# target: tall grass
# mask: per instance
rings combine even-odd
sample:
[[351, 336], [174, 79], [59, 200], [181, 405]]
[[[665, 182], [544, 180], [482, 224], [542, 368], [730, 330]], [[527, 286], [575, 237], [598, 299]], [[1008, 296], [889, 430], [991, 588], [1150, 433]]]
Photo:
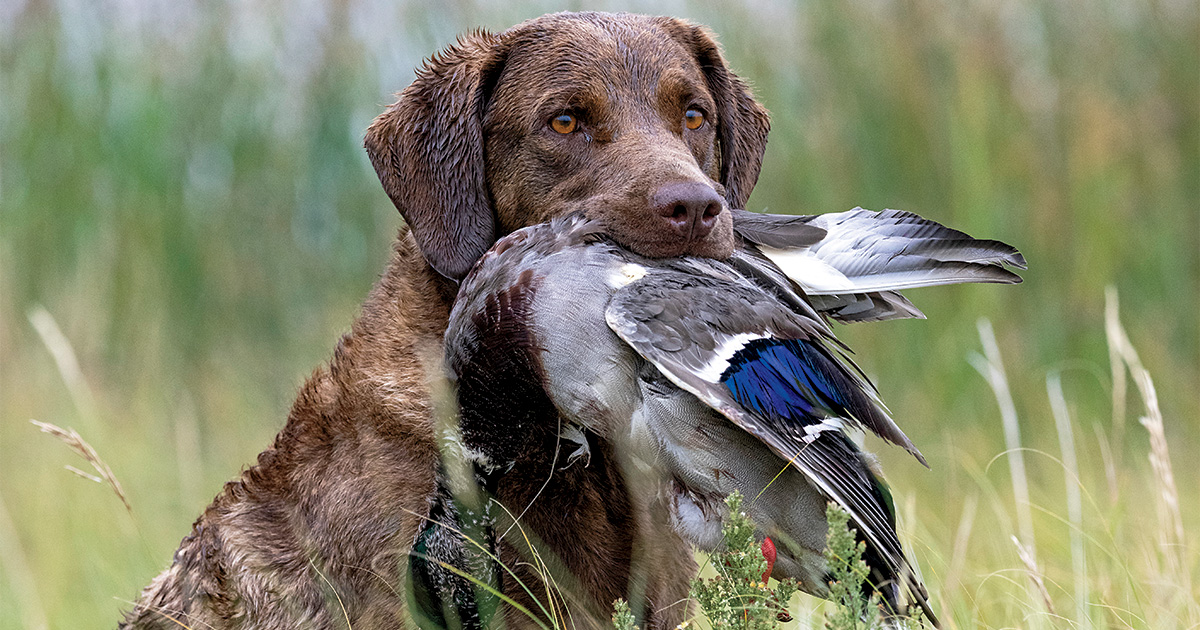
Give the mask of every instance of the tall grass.
[[[897, 206], [1019, 247], [1031, 262], [1025, 285], [956, 287], [913, 294], [931, 319], [839, 329], [934, 468], [930, 473], [879, 447], [911, 540], [947, 623], [963, 628], [1066, 624], [1028, 593], [1029, 573], [1011, 542], [1021, 504], [1030, 510], [1037, 568], [1057, 615], [1078, 617], [1078, 537], [1086, 555], [1086, 611], [1095, 627], [1169, 628], [1194, 626], [1198, 554], [1194, 539], [1200, 471], [1181, 462], [1200, 442], [1200, 91], [1200, 6], [1188, 1], [1065, 0], [788, 2], [742, 3], [598, 3], [586, 6], [682, 15], [715, 27], [731, 61], [773, 113], [772, 139], [750, 209], [793, 213]], [[301, 3], [18, 0], [0, 4], [0, 505], [0, 627], [110, 625], [123, 605], [165, 562], [203, 506], [279, 429], [298, 382], [327, 355], [381, 269], [399, 222], [360, 149], [361, 132], [424, 57], [475, 25], [494, 28], [577, 3], [439, 3], [311, 0]], [[992, 320], [1020, 426], [1028, 499], [1015, 503], [1002, 428], [988, 386], [966, 363], [982, 316]], [[110, 493], [61, 469], [74, 455], [27, 423], [30, 418], [74, 429], [109, 463], [135, 511], [136, 525]], [[1056, 413], [1045, 391], [1046, 374], [1058, 374], [1075, 442], [1080, 512], [1069, 509]], [[1131, 355], [1107, 343], [1103, 294], [1109, 283], [1119, 288]]]

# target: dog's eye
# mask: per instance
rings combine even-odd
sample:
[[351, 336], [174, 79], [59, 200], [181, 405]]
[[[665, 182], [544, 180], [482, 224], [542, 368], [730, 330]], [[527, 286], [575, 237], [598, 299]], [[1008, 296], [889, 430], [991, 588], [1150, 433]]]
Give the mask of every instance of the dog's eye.
[[684, 117], [685, 126], [691, 130], [695, 130], [699, 128], [704, 124], [705, 120], [704, 114], [698, 110], [693, 108], [686, 111]]
[[562, 114], [550, 120], [550, 127], [559, 134], [569, 134], [576, 130], [579, 122], [575, 116], [568, 114]]

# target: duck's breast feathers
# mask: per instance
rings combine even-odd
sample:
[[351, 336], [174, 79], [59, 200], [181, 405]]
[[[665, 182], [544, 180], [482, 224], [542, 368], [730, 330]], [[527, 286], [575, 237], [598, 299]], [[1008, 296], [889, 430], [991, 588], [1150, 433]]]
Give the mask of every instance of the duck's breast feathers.
[[[537, 389], [565, 417], [597, 432], [607, 432], [619, 423], [617, 419], [630, 414], [635, 402], [637, 357], [629, 346], [615, 335], [604, 320], [604, 311], [614, 291], [644, 274], [643, 268], [626, 260], [627, 253], [608, 242], [594, 223], [575, 216], [516, 231], [502, 239], [482, 258], [460, 287], [445, 336], [446, 363], [452, 379], [462, 380], [464, 374], [477, 374], [501, 384], [513, 370], [509, 364], [518, 359], [532, 368], [521, 371], [525, 379], [537, 382], [522, 385]], [[469, 402], [475, 408], [486, 409], [493, 398], [512, 402], [505, 393], [477, 387], [469, 391], [484, 392]]]
[[605, 234], [600, 224], [579, 214], [570, 214], [553, 219], [549, 222], [521, 228], [498, 239], [492, 246], [477, 262], [462, 282], [462, 287], [478, 286], [481, 281], [478, 277], [482, 276], [487, 278], [486, 282], [492, 283], [512, 275], [510, 271], [520, 269], [553, 254], [579, 248], [605, 240]]

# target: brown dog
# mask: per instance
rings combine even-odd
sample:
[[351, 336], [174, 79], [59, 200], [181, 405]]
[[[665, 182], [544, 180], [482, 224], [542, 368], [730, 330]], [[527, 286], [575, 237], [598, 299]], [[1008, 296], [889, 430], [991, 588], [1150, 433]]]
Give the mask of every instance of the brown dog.
[[[409, 569], [410, 555], [460, 565], [429, 525], [454, 509], [447, 503], [428, 375], [441, 373], [442, 338], [458, 281], [499, 235], [576, 209], [600, 219], [619, 241], [640, 254], [727, 256], [733, 245], [729, 207], [742, 207], [757, 177], [768, 130], [768, 115], [726, 65], [707, 31], [672, 18], [586, 13], [545, 15], [498, 34], [474, 33], [429, 60], [395, 103], [371, 125], [364, 142], [384, 188], [409, 225], [400, 235], [390, 265], [327, 366], [309, 377], [276, 440], [238, 480], [228, 483], [183, 540], [171, 566], [147, 587], [122, 628], [391, 628], [411, 626], [412, 577], [429, 578], [428, 572]], [[688, 546], [665, 525], [665, 515], [630, 490], [618, 467], [600, 460], [558, 474], [552, 483], [515, 476], [502, 482], [498, 497], [550, 554], [549, 569], [571, 610], [567, 623], [580, 627], [604, 627], [614, 598], [640, 592], [634, 608], [650, 627], [669, 627], [687, 618], [686, 589], [695, 569]], [[505, 572], [498, 580], [502, 591], [540, 615], [531, 597]], [[546, 591], [533, 570], [516, 567], [535, 595]], [[533, 625], [524, 615], [508, 608], [503, 618], [512, 625]], [[502, 556], [520, 566], [510, 544]]]

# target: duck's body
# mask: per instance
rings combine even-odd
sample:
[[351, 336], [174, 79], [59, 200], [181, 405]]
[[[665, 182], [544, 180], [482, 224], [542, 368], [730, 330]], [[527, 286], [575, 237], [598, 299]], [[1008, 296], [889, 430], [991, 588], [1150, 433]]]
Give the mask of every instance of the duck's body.
[[[872, 462], [844, 433], [851, 428], [867, 428], [924, 460], [875, 399], [872, 387], [843, 354], [821, 314], [852, 321], [921, 315], [892, 289], [964, 281], [1019, 282], [999, 263], [1023, 264], [1015, 250], [999, 244], [975, 240], [909, 214], [855, 211], [820, 217], [790, 217], [737, 213], [734, 224], [742, 243], [727, 261], [698, 258], [649, 260], [613, 245], [595, 225], [575, 216], [521, 230], [498, 242], [463, 283], [447, 331], [447, 361], [458, 383], [463, 445], [485, 477], [508, 474], [525, 449], [521, 421], [496, 422], [497, 410], [521, 404], [503, 382], [523, 371], [553, 408], [561, 445], [555, 466], [588, 466], [596, 444], [615, 444], [626, 454], [626, 475], [642, 474], [664, 495], [675, 531], [707, 551], [719, 544], [724, 498], [737, 489], [762, 535], [774, 538], [778, 551], [775, 575], [798, 579], [805, 591], [826, 596], [825, 504], [832, 499], [846, 509], [867, 547], [873, 585], [896, 610], [902, 610], [902, 596], [928, 610], [925, 591], [897, 541], [891, 499]], [[826, 295], [811, 299], [785, 272], [815, 276]]]

